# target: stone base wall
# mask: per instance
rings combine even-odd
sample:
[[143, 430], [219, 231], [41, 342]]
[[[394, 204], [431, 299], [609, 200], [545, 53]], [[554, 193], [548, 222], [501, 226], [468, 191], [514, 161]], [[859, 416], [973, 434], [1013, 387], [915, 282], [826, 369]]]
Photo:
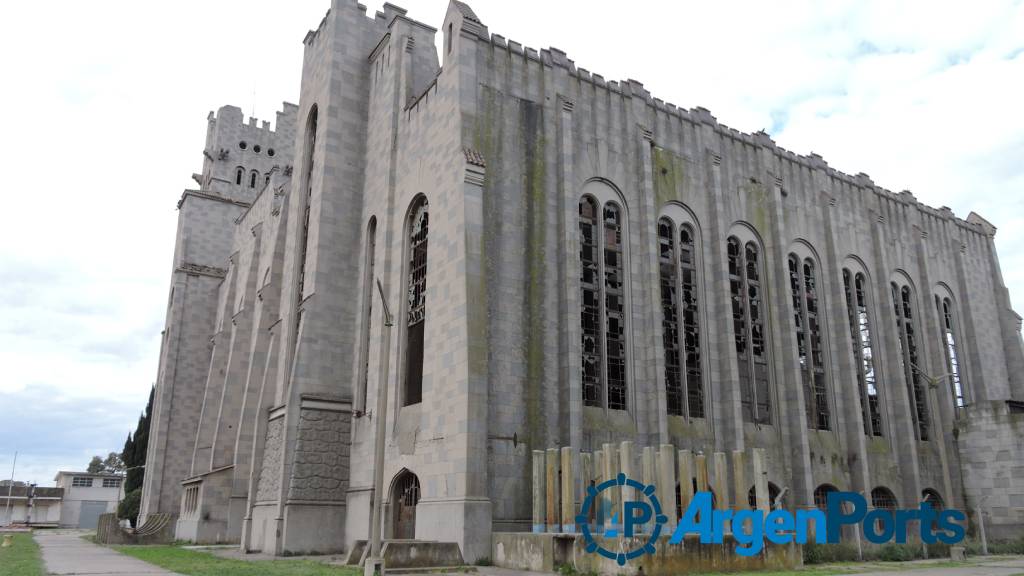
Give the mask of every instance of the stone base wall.
[[995, 401], [972, 405], [965, 410], [965, 417], [959, 425], [958, 441], [967, 506], [972, 509], [971, 520], [977, 522], [972, 510], [980, 505], [985, 516], [987, 534], [989, 538], [1011, 538], [1024, 533], [1024, 439], [1024, 413], [1011, 413], [1009, 407], [1005, 402]]

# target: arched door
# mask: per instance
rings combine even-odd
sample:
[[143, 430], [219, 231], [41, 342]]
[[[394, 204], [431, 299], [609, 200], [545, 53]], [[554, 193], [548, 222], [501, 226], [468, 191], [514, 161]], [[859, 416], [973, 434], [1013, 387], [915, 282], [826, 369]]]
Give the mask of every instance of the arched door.
[[393, 539], [415, 539], [416, 508], [420, 497], [420, 485], [416, 475], [408, 471], [403, 471], [394, 481], [391, 495], [393, 519]]

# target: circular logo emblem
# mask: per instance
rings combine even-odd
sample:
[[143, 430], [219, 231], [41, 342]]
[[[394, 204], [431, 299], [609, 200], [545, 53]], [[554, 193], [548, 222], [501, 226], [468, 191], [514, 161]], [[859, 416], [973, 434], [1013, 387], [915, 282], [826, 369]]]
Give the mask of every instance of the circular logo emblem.
[[[663, 514], [660, 502], [655, 493], [655, 484], [647, 485], [629, 478], [621, 472], [616, 478], [607, 480], [596, 486], [589, 486], [580, 512], [576, 519], [576, 524], [581, 527], [587, 553], [596, 553], [615, 561], [621, 566], [629, 560], [636, 558], [646, 553], [655, 553], [655, 546], [667, 517]], [[622, 535], [633, 538], [636, 527], [648, 523], [653, 523], [650, 534], [640, 547], [630, 550], [610, 550], [601, 546], [595, 541], [588, 522], [591, 509], [603, 501], [598, 497], [601, 493], [612, 488], [628, 486], [635, 490], [637, 500], [623, 502], [622, 510], [615, 512], [612, 516], [609, 528], [604, 531], [603, 538], [613, 538]]]

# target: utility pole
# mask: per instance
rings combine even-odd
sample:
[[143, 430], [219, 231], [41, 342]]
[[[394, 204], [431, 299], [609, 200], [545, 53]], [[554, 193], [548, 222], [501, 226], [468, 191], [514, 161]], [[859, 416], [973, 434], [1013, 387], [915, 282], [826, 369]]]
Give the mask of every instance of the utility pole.
[[12, 520], [11, 516], [12, 512], [11, 505], [12, 492], [14, 484], [14, 480], [17, 458], [18, 454], [16, 450], [14, 457], [14, 461], [12, 465], [12, 469], [9, 487], [8, 488], [8, 494], [6, 506], [6, 511], [7, 525], [10, 525]]
[[364, 564], [364, 576], [378, 576], [384, 574], [384, 563], [381, 554], [381, 530], [383, 491], [383, 471], [385, 451], [386, 420], [390, 347], [390, 334], [393, 323], [393, 318], [390, 312], [381, 282], [378, 278], [376, 282], [382, 305], [382, 313], [384, 320], [381, 337], [381, 348], [376, 411], [373, 416], [376, 420], [373, 508], [370, 530], [370, 538], [371, 546], [370, 553]]

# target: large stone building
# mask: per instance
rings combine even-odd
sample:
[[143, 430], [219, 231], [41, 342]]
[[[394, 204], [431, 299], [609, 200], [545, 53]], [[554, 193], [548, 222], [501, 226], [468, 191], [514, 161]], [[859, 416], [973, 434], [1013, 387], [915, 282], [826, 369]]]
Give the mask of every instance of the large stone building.
[[466, 4], [452, 1], [442, 23], [440, 61], [433, 29], [389, 4], [372, 17], [355, 0], [335, 0], [321, 24], [306, 35], [300, 102], [279, 112], [275, 130], [244, 123], [237, 107], [211, 115], [200, 187], [183, 195], [145, 483], [143, 513], [178, 513], [178, 537], [204, 542], [230, 541], [271, 554], [338, 551], [367, 536], [372, 501], [373, 453], [382, 326], [378, 279], [397, 319], [391, 338], [384, 495], [386, 535], [458, 542], [467, 560], [490, 555], [491, 532], [530, 529], [531, 450], [567, 445], [585, 449], [620, 440], [706, 451], [765, 448], [771, 485], [787, 488], [786, 506], [803, 508], [834, 488], [867, 492], [876, 506], [914, 507], [923, 497], [954, 507], [985, 505], [994, 533], [1024, 527], [1024, 349], [993, 245], [994, 227], [975, 213], [964, 220], [877, 185], [867, 176], [839, 173], [817, 155], [801, 156], [778, 147], [766, 133], [744, 134], [720, 124], [706, 109], [683, 110], [654, 97], [637, 81], [613, 82], [578, 67], [557, 48], [536, 51], [492, 33]]

